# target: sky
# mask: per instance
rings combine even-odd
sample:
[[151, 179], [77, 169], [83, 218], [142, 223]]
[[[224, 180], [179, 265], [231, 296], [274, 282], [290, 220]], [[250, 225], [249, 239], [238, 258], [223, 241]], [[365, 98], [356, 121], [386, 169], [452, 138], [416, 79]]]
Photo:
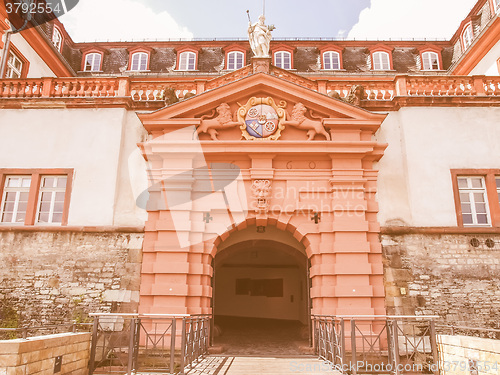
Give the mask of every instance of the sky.
[[336, 38], [359, 39], [450, 39], [474, 5], [477, 0], [216, 0], [80, 0], [79, 5], [61, 19], [74, 41], [111, 41], [189, 39], [222, 39], [247, 38], [248, 15], [246, 11], [249, 10], [252, 22], [256, 22], [265, 2], [266, 23], [276, 25], [272, 38]]

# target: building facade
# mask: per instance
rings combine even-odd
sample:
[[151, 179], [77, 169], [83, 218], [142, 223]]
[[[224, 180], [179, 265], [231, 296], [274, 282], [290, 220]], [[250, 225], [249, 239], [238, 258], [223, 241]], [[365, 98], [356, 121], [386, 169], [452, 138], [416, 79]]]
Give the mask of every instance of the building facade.
[[0, 260], [2, 315], [22, 324], [84, 320], [90, 311], [195, 314], [292, 320], [307, 324], [311, 314], [342, 315], [439, 315], [443, 321], [498, 328], [500, 305], [500, 36], [499, 3], [493, 0], [479, 0], [449, 41], [272, 40], [270, 58], [254, 58], [247, 40], [75, 43], [57, 20], [11, 34], [5, 8], [0, 8], [0, 51], [5, 67], [0, 86]]

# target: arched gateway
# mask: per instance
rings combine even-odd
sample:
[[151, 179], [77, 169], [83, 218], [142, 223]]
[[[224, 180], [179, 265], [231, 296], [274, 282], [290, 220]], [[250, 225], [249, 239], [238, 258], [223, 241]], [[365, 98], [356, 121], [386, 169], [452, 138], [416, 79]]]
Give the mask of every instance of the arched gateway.
[[[301, 78], [285, 71], [280, 77], [265, 72], [252, 74], [252, 66], [246, 76], [233, 77], [232, 83], [214, 82], [211, 90], [155, 112], [138, 115], [152, 138], [140, 146], [149, 165], [151, 185], [143, 255], [140, 306], [140, 313], [203, 314], [219, 313], [223, 316], [244, 316], [295, 319], [305, 323], [310, 314], [347, 315], [385, 315], [382, 259], [376, 201], [377, 173], [373, 164], [380, 159], [386, 146], [371, 139], [386, 116], [370, 112], [298, 85]], [[310, 265], [310, 305], [297, 303], [306, 299], [307, 291], [299, 283], [306, 282], [306, 264]], [[252, 305], [251, 295], [260, 304]], [[294, 286], [290, 284], [294, 278], [300, 279]], [[273, 298], [282, 300], [274, 305]]]

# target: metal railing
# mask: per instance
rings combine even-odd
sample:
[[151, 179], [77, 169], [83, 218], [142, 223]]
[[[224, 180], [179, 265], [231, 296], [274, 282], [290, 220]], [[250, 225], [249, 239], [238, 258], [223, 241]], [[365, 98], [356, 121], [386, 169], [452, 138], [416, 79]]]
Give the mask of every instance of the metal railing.
[[147, 315], [131, 314], [92, 314], [94, 318], [89, 366], [89, 374], [126, 374], [130, 375], [139, 371], [146, 372], [157, 372], [173, 374], [183, 374], [186, 369], [191, 366], [208, 353], [211, 315], [176, 315], [154, 314]]
[[372, 374], [387, 373], [397, 375], [408, 373], [438, 374], [438, 354], [434, 316], [325, 316], [313, 315], [314, 331], [314, 345], [315, 353], [322, 359], [329, 362], [331, 366], [343, 374]]
[[448, 333], [452, 335], [459, 335], [474, 336], [484, 338], [496, 339], [500, 339], [500, 329], [488, 328], [483, 328], [466, 326], [456, 325], [447, 325], [437, 324], [436, 327], [438, 331], [442, 334]]
[[36, 326], [31, 326], [15, 328], [0, 328], [0, 340], [25, 339], [36, 336], [70, 332], [74, 333], [79, 332], [89, 332], [92, 326], [92, 323], [80, 323], [75, 322], [71, 323], [54, 325]]

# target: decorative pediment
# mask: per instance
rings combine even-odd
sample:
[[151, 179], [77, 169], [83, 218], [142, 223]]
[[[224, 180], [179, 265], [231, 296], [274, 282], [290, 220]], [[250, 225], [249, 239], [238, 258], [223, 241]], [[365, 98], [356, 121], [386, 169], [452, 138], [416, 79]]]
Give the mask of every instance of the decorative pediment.
[[386, 116], [382, 114], [376, 114], [272, 75], [260, 73], [248, 76], [237, 81], [201, 94], [151, 113], [138, 115], [148, 131], [155, 136], [163, 134], [189, 126], [195, 126], [200, 140], [211, 140], [215, 141], [236, 140], [258, 141], [295, 140], [325, 141], [332, 140], [332, 129], [363, 129], [372, 133], [376, 131]]

